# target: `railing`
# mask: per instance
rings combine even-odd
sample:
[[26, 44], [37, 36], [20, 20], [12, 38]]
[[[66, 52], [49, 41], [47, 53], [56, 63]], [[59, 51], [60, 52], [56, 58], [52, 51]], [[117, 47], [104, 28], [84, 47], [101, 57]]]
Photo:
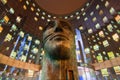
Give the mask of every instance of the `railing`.
[[95, 70], [100, 70], [101, 69], [108, 68], [116, 66], [120, 66], [120, 57], [116, 57], [116, 58], [108, 60], [105, 61], [100, 63], [95, 63], [91, 65], [93, 66]]
[[38, 71], [40, 71], [41, 67], [40, 65], [33, 64], [24, 62], [17, 60], [14, 59], [4, 55], [0, 53], [0, 62], [1, 64], [5, 64], [11, 66], [18, 68], [31, 70]]

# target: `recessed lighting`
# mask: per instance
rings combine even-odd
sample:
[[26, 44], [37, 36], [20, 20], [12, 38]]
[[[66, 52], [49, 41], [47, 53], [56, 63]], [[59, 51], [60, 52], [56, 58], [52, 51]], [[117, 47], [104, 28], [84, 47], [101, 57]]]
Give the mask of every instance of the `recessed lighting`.
[[46, 18], [44, 16], [40, 16], [42, 17], [40, 18], [44, 20]]
[[35, 7], [35, 3], [31, 4]]
[[87, 14], [85, 12], [81, 15], [85, 16]]
[[26, 5], [23, 5], [23, 9], [26, 10], [27, 9]]
[[80, 12], [76, 12], [76, 15], [80, 14], [78, 13]]
[[84, 11], [84, 8], [82, 8], [81, 11]]
[[38, 18], [36, 17], [33, 18], [35, 19], [33, 20], [38, 21]]
[[56, 16], [52, 17], [55, 19], [56, 19]]
[[80, 16], [77, 16], [77, 19], [80, 19]]
[[69, 16], [72, 18], [73, 16], [74, 15]]
[[47, 19], [48, 22], [50, 22], [50, 19]]
[[83, 30], [83, 26], [80, 26], [79, 29], [82, 30]]
[[37, 11], [40, 12], [40, 9], [38, 7]]
[[36, 12], [36, 15], [39, 16], [39, 14], [40, 13]]
[[52, 15], [48, 15], [49, 19], [51, 16]]
[[29, 3], [30, 2], [26, 1], [26, 4], [29, 5]]
[[88, 29], [88, 33], [93, 33], [93, 30], [92, 29]]
[[67, 19], [69, 17], [66, 16], [63, 18]]
[[87, 3], [86, 6], [89, 6], [89, 3]]
[[41, 13], [44, 15], [47, 13], [43, 12]]
[[39, 26], [39, 30], [43, 30], [43, 27], [41, 26]]
[[35, 8], [31, 7], [31, 11], [34, 11], [34, 9]]

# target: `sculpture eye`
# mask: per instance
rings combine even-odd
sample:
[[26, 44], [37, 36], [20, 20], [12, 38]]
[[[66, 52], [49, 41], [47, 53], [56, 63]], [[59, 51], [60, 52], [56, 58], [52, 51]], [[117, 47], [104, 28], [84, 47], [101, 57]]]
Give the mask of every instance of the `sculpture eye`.
[[54, 27], [55, 25], [55, 21], [50, 21], [44, 29], [43, 31], [47, 30]]
[[70, 29], [72, 28], [67, 25], [65, 25], [64, 28], [67, 29], [72, 30]]
[[66, 29], [70, 30], [71, 32], [72, 30], [71, 26], [67, 23], [63, 22], [61, 22], [63, 27]]

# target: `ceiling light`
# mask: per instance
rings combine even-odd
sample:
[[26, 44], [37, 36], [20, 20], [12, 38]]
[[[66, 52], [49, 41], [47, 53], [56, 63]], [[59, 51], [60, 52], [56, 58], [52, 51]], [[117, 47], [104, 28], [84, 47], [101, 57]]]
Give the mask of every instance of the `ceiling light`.
[[37, 11], [40, 12], [40, 9], [38, 7]]
[[14, 12], [15, 12], [13, 8], [10, 8], [9, 12], [12, 14], [14, 14]]
[[81, 15], [85, 16], [87, 14], [85, 12]]
[[48, 15], [49, 19], [51, 16], [52, 15]]
[[29, 5], [29, 3], [30, 2], [26, 1], [26, 4]]
[[23, 5], [23, 9], [26, 10], [27, 9], [26, 5]]
[[84, 8], [82, 8], [81, 11], [84, 11]]
[[76, 15], [80, 14], [78, 13], [80, 12], [76, 12]]
[[66, 16], [63, 18], [67, 19], [69, 17]]
[[85, 16], [84, 21], [87, 21], [89, 19], [86, 17]]
[[20, 23], [22, 19], [19, 15], [18, 17], [17, 15], [16, 22]]
[[31, 4], [35, 7], [35, 3]]
[[100, 29], [100, 24], [98, 23], [95, 25], [96, 29]]
[[74, 15], [69, 16], [72, 18], [73, 16]]
[[105, 7], [108, 7], [109, 6], [109, 2], [107, 0], [105, 3]]
[[34, 11], [34, 9], [35, 8], [31, 7], [31, 11]]
[[116, 12], [114, 8], [112, 6], [109, 11], [111, 15], [114, 15]]
[[97, 4], [96, 7], [97, 10], [101, 7]]
[[35, 44], [39, 45], [40, 43], [40, 41], [39, 40], [35, 40]]
[[93, 16], [94, 12], [93, 11], [89, 14], [92, 16]]
[[52, 17], [55, 19], [56, 19], [56, 16]]
[[47, 13], [43, 12], [41, 13], [44, 15]]
[[80, 19], [80, 16], [77, 16], [77, 19]]
[[42, 17], [40, 18], [44, 20], [46, 18], [44, 16], [40, 16]]
[[82, 30], [83, 30], [83, 26], [80, 26], [79, 29]]
[[50, 22], [50, 19], [47, 19], [47, 22]]
[[39, 26], [39, 30], [43, 30], [42, 26]]
[[93, 30], [92, 29], [88, 29], [88, 33], [93, 33]]
[[36, 15], [39, 16], [39, 14], [40, 13], [36, 12]]
[[33, 20], [38, 21], [38, 18], [36, 17], [33, 18], [35, 19]]
[[87, 3], [86, 5], [88, 8], [89, 4], [89, 3]]

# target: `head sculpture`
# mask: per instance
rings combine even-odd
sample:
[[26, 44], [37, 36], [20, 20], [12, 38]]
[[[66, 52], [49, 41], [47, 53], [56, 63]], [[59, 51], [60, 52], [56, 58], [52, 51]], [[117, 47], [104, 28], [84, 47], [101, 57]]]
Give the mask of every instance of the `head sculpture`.
[[[41, 80], [78, 80], [77, 73], [78, 75], [77, 70], [76, 58], [75, 51], [74, 32], [72, 28], [71, 24], [64, 20], [53, 20], [55, 21], [50, 21], [44, 29], [43, 32], [43, 50], [44, 48], [43, 62], [42, 67]], [[69, 77], [69, 73], [70, 71], [70, 75], [72, 70], [72, 77]]]
[[70, 24], [71, 23], [66, 22], [68, 21], [60, 20], [53, 20], [55, 21], [50, 21], [48, 24], [45, 28], [43, 34], [43, 44], [46, 55], [48, 57], [54, 60], [62, 60], [69, 59], [70, 57], [71, 51], [73, 50], [74, 44], [74, 32]]

